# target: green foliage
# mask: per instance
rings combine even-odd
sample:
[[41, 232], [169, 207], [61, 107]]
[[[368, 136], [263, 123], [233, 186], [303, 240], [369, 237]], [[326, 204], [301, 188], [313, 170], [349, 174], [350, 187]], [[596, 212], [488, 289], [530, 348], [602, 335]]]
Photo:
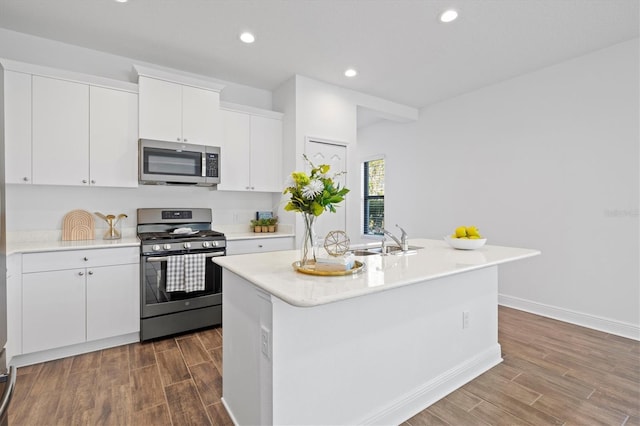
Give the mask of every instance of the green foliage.
[[350, 189], [344, 188], [340, 188], [340, 185], [335, 183], [333, 179], [346, 172], [340, 172], [329, 176], [330, 166], [325, 164], [315, 167], [308, 158], [304, 154], [304, 159], [308, 162], [311, 167], [311, 172], [308, 176], [305, 172], [295, 172], [291, 173], [290, 180], [282, 194], [290, 193], [291, 197], [285, 208], [286, 211], [290, 211], [308, 213], [318, 216], [325, 211], [336, 212], [335, 205], [343, 201]]

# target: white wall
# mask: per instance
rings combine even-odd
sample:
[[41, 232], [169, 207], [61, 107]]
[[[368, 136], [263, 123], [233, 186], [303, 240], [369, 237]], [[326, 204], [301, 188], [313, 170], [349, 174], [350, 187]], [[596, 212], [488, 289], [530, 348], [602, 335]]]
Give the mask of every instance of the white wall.
[[[114, 214], [125, 213], [130, 217], [123, 222], [123, 227], [136, 227], [136, 208], [178, 208], [212, 208], [214, 225], [236, 225], [246, 224], [249, 230], [249, 221], [255, 218], [255, 212], [259, 210], [271, 211], [273, 207], [270, 193], [236, 192], [219, 191], [198, 187], [158, 186], [141, 186], [137, 188], [97, 188], [33, 185], [20, 185], [10, 184], [6, 186], [7, 208], [7, 231], [12, 232], [61, 230], [64, 215], [73, 209], [82, 209], [92, 212], [98, 211], [104, 214]], [[96, 228], [106, 228], [106, 225], [96, 218]]]
[[386, 206], [389, 221], [407, 224], [410, 235], [440, 238], [459, 225], [477, 224], [492, 244], [542, 249], [542, 256], [502, 267], [500, 277], [501, 303], [638, 339], [640, 335], [639, 212], [639, 118], [639, 42], [635, 39], [458, 97], [423, 109], [418, 123], [408, 125], [385, 123], [362, 129], [358, 137], [358, 152], [361, 157], [381, 152], [387, 153]]
[[[346, 185], [351, 191], [339, 208], [346, 209], [346, 231], [352, 241], [357, 241], [361, 233], [360, 204], [360, 170], [359, 159], [356, 149], [357, 145], [358, 107], [364, 107], [382, 117], [400, 121], [408, 121], [417, 119], [418, 113], [416, 109], [358, 92], [329, 84], [302, 76], [297, 75], [275, 90], [273, 100], [275, 108], [285, 113], [284, 140], [284, 165], [285, 175], [295, 170], [304, 170], [304, 161], [302, 155], [305, 151], [305, 142], [308, 137], [344, 143], [347, 148], [347, 168]], [[297, 235], [302, 235], [302, 220], [297, 220], [294, 213], [280, 211], [279, 214], [284, 223], [296, 223]], [[280, 202], [282, 207], [286, 200], [284, 196]], [[322, 220], [322, 214], [317, 221]]]

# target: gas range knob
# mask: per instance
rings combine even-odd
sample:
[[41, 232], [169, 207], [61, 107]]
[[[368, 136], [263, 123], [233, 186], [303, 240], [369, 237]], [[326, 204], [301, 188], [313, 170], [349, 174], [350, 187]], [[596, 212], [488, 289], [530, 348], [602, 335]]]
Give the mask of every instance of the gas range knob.
[[183, 245], [184, 248], [187, 249], [191, 248], [191, 243], [189, 242], [185, 242]]
[[160, 250], [160, 246], [156, 244], [157, 245], [153, 245], [152, 247], [152, 251], [158, 251]]
[[164, 250], [168, 250], [171, 249], [171, 245], [169, 244], [164, 244], [163, 247]]
[[204, 241], [202, 244], [203, 247], [206, 248], [210, 247], [211, 245], [212, 244], [208, 241]]

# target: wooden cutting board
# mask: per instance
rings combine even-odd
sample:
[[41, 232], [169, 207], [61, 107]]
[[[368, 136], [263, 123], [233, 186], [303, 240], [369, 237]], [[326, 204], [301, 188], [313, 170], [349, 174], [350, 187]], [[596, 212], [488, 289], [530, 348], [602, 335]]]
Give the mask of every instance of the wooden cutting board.
[[74, 210], [64, 215], [62, 230], [62, 241], [89, 240], [93, 240], [95, 237], [95, 224], [93, 215], [91, 213], [84, 210]]

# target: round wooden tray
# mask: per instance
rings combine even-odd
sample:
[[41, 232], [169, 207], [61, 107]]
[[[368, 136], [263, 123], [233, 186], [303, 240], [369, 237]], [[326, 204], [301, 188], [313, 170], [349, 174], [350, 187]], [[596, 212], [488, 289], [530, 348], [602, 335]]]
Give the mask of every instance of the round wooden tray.
[[361, 271], [364, 267], [366, 263], [356, 260], [355, 259], [353, 268], [349, 270], [339, 271], [321, 271], [315, 270], [315, 265], [308, 265], [304, 267], [300, 267], [300, 261], [297, 261], [292, 264], [293, 268], [298, 272], [310, 275], [323, 276], [342, 276], [355, 274]]

